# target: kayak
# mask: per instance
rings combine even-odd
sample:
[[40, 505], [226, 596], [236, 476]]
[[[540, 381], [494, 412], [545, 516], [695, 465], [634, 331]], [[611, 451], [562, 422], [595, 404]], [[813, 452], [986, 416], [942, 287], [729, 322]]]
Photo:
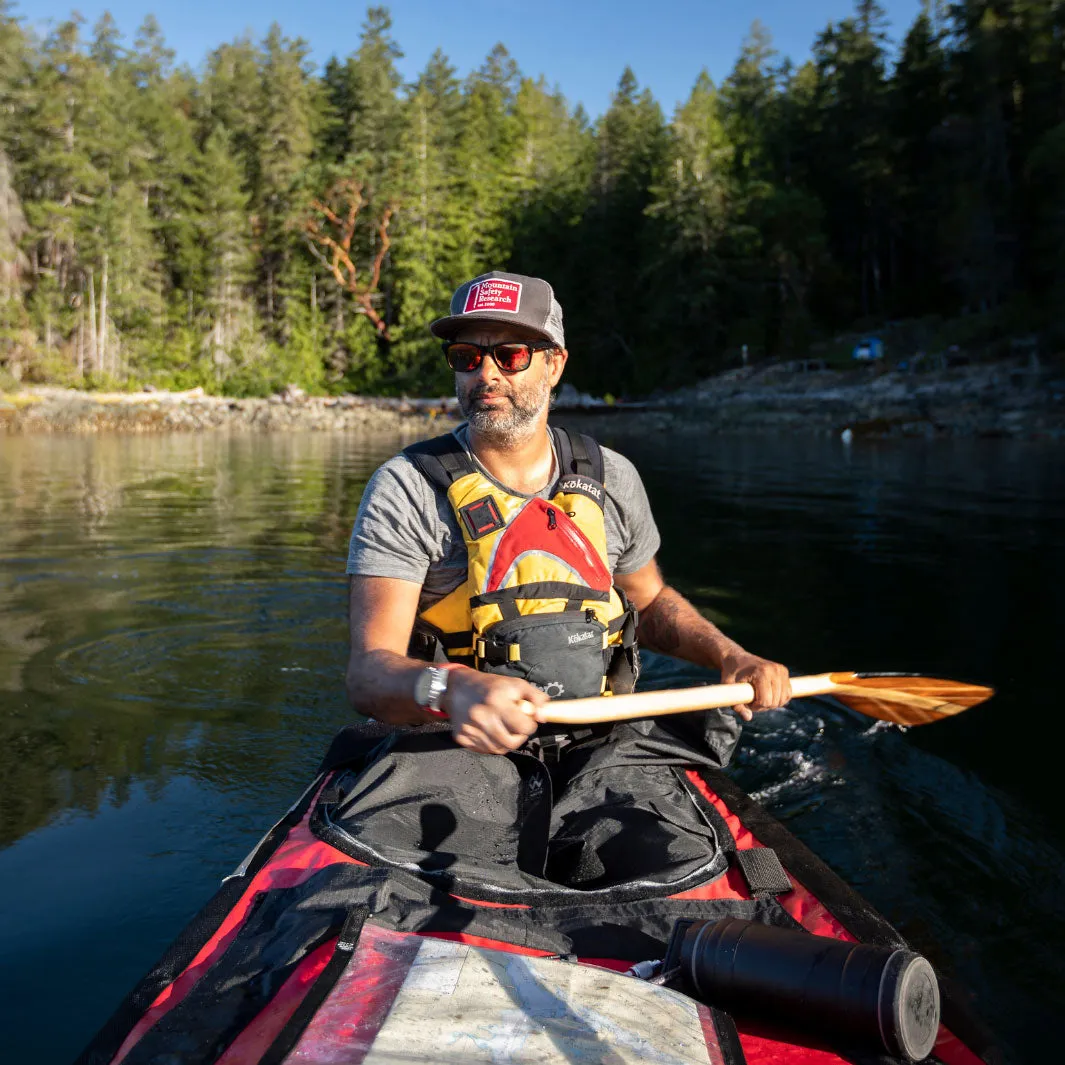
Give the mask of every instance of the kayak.
[[[434, 1062], [660, 1062], [672, 1065], [855, 1065], [924, 1059], [948, 1065], [995, 1065], [993, 1041], [957, 991], [912, 952], [894, 927], [707, 758], [691, 757], [652, 722], [621, 727], [583, 762], [577, 785], [586, 788], [568, 821], [570, 834], [600, 835], [593, 848], [569, 838], [546, 852], [533, 828], [551, 818], [553, 782], [539, 758], [475, 756], [450, 743], [444, 725], [398, 731], [371, 723], [341, 731], [303, 795], [268, 832], [134, 989], [78, 1059], [79, 1065], [141, 1065], [148, 1062], [232, 1065]], [[668, 779], [670, 787], [622, 808], [609, 806], [619, 780], [635, 780], [645, 789]], [[592, 788], [599, 789], [598, 829], [583, 817]], [[646, 828], [648, 809], [667, 830]], [[838, 961], [838, 973], [827, 983], [823, 973]]]

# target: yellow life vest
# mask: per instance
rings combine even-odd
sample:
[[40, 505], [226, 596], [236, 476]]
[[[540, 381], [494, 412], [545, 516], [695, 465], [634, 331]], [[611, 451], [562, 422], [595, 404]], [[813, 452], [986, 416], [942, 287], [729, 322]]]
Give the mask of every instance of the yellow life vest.
[[556, 699], [632, 691], [639, 670], [635, 638], [636, 614], [613, 583], [607, 556], [602, 451], [592, 438], [552, 428], [560, 475], [548, 498], [518, 496], [500, 488], [475, 464], [452, 433], [407, 448], [404, 452], [451, 506], [463, 535], [468, 557], [467, 580], [419, 614], [409, 652], [416, 657], [462, 662], [480, 670], [523, 677]]

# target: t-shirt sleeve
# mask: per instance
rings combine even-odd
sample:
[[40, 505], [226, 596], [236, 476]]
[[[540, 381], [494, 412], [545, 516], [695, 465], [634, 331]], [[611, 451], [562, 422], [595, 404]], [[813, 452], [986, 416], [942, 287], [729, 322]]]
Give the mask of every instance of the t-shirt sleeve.
[[398, 578], [422, 584], [430, 565], [440, 554], [440, 535], [434, 528], [437, 517], [432, 490], [424, 478], [404, 456], [397, 456], [380, 466], [366, 485], [355, 520], [350, 541], [346, 571], [350, 575]]
[[654, 558], [660, 547], [661, 541], [642, 479], [632, 462], [616, 452], [604, 448], [604, 475], [607, 489], [608, 505], [615, 509], [621, 549], [613, 572], [620, 574], [632, 573], [640, 569]]

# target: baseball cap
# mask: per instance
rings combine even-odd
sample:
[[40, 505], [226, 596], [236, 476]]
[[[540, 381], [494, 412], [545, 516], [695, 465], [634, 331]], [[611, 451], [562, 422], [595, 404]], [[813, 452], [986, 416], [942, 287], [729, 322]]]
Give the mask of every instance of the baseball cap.
[[562, 312], [550, 284], [541, 279], [498, 271], [491, 271], [464, 283], [452, 296], [449, 316], [434, 320], [429, 327], [431, 332], [442, 339], [451, 339], [465, 325], [472, 321], [487, 321], [521, 327], [561, 347], [565, 347]]

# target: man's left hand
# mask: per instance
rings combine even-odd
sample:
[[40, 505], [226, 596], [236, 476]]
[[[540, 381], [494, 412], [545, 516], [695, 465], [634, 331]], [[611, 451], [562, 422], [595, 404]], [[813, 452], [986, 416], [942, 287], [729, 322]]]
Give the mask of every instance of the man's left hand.
[[721, 661], [721, 683], [748, 683], [753, 687], [755, 695], [753, 702], [742, 705], [737, 705], [734, 709], [744, 721], [751, 721], [754, 712], [785, 706], [791, 697], [791, 688], [788, 670], [783, 665], [743, 651], [726, 655]]

